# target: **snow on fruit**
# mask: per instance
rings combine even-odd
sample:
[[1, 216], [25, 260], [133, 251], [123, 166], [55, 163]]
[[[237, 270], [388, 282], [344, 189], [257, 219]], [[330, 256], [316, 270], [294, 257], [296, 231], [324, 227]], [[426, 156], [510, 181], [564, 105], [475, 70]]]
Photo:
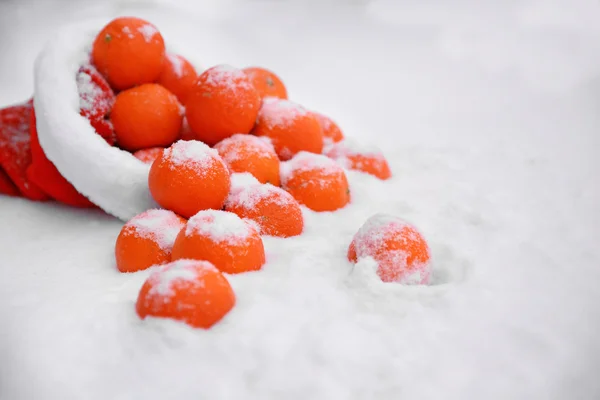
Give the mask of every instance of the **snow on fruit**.
[[196, 260], [177, 260], [160, 267], [147, 278], [139, 292], [136, 304], [136, 313], [143, 319], [149, 317], [174, 319], [185, 323], [193, 327], [208, 329], [226, 316], [236, 303], [236, 297], [227, 279], [217, 268], [208, 261]]
[[425, 284], [429, 283], [431, 268], [430, 260], [431, 256], [429, 247], [425, 239], [416, 227], [400, 218], [387, 214], [379, 213], [370, 217], [356, 233], [348, 249], [347, 258], [354, 263], [366, 257], [370, 257], [378, 263], [377, 273], [383, 282], [395, 282], [405, 284]]

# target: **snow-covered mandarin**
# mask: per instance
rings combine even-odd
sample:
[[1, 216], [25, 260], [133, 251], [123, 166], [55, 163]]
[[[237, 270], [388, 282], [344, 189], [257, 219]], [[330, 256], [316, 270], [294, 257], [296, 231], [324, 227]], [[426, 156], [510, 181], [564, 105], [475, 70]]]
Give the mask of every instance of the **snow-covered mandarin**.
[[186, 100], [186, 115], [187, 121], [196, 138], [211, 146], [213, 146], [220, 141], [237, 133], [249, 133], [255, 124], [261, 102], [260, 96], [246, 75], [240, 70], [228, 65], [217, 65], [203, 72], [198, 78], [196, 83], [190, 91]]
[[323, 153], [337, 162], [345, 168], [360, 171], [371, 175], [383, 180], [391, 179], [392, 173], [387, 161], [381, 150], [373, 146], [368, 146], [361, 144], [355, 140], [346, 138], [338, 142], [327, 145], [324, 149]]
[[250, 223], [242, 219], [233, 213], [219, 210], [205, 210], [199, 212], [188, 220], [186, 227], [180, 232], [175, 241], [172, 254], [173, 260], [182, 259], [194, 259], [211, 261], [220, 271], [232, 274], [257, 270], [261, 269], [265, 262], [265, 254], [262, 240], [256, 228]]
[[276, 186], [280, 186], [280, 161], [272, 145], [269, 140], [246, 134], [236, 134], [217, 143], [214, 147], [218, 152], [228, 166], [231, 173], [240, 173], [247, 172], [252, 174], [256, 179], [262, 183], [270, 183]]
[[288, 237], [300, 235], [303, 231], [304, 223], [301, 209], [299, 203], [295, 200], [291, 194], [280, 188], [269, 184], [251, 184], [232, 191], [225, 203], [225, 210], [232, 212], [243, 218], [247, 218], [255, 222], [260, 229], [260, 233], [264, 235], [283, 237]]
[[216, 267], [208, 261], [198, 260], [177, 260], [160, 267], [147, 278], [139, 292], [136, 304], [136, 311], [139, 317], [143, 319], [147, 317], [167, 318], [183, 322], [193, 327], [208, 329], [221, 320], [235, 306], [236, 300], [235, 294], [228, 281]]
[[184, 227], [186, 221], [172, 211], [160, 209], [152, 209], [135, 216], [124, 225], [116, 241], [115, 250], [115, 257], [118, 270], [122, 272], [133, 272], [144, 269], [157, 264], [162, 264], [171, 261], [171, 253], [176, 237]]
[[151, 165], [148, 180], [150, 192], [156, 202], [164, 208], [169, 209], [187, 218], [191, 217], [199, 211], [207, 209], [221, 209], [230, 190], [230, 175], [227, 167], [216, 150], [199, 141], [187, 141], [179, 140], [164, 151]]
[[280, 159], [284, 161], [291, 159], [294, 155], [301, 151], [316, 153], [321, 153], [323, 148], [323, 133], [317, 117], [301, 105], [288, 100], [270, 97], [263, 100], [254, 129], [252, 133], [257, 136], [263, 136], [270, 139]]
[[287, 191], [300, 203], [312, 210], [317, 212], [334, 211], [347, 205], [351, 199], [350, 189], [346, 175], [342, 167], [332, 160], [323, 155], [306, 152], [299, 152], [290, 160], [281, 164], [281, 180], [283, 189]]
[[372, 257], [378, 264], [377, 275], [385, 282], [395, 282], [403, 284], [429, 284], [431, 269], [430, 260], [431, 256], [429, 247], [425, 239], [416, 227], [400, 218], [392, 215], [379, 213], [370, 217], [356, 233], [349, 247], [347, 257], [353, 264], [365, 257]]

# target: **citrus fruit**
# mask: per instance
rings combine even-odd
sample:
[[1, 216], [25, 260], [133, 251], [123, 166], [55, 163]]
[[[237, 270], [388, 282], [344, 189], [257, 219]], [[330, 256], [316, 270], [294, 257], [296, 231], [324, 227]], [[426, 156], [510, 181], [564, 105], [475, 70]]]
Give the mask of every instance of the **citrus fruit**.
[[273, 98], [265, 98], [259, 112], [257, 121], [252, 133], [257, 136], [264, 136], [270, 139], [278, 155], [281, 160], [288, 160], [300, 151], [306, 151], [316, 153], [321, 153], [323, 146], [323, 134], [317, 118], [303, 107], [288, 100]]
[[226, 278], [217, 268], [208, 261], [192, 260], [178, 260], [159, 267], [149, 276], [141, 288], [136, 303], [136, 311], [139, 317], [143, 319], [147, 317], [166, 318], [186, 323], [192, 327], [208, 329], [221, 320], [234, 307], [236, 300], [234, 292]]
[[252, 135], [236, 134], [217, 143], [214, 147], [218, 152], [228, 166], [231, 172], [249, 172], [254, 176], [262, 183], [270, 183], [276, 186], [280, 185], [280, 162], [276, 153], [272, 145], [267, 141]]
[[259, 270], [265, 262], [264, 246], [261, 238], [253, 225], [243, 220], [234, 213], [218, 210], [205, 210], [199, 212], [188, 220], [185, 228], [180, 232], [175, 241], [172, 254], [173, 260], [182, 259], [191, 259], [206, 260], [214, 264], [220, 271], [231, 274]]
[[378, 264], [377, 275], [385, 282], [396, 282], [406, 284], [428, 284], [430, 276], [430, 249], [422, 234], [418, 231], [416, 227], [400, 218], [387, 214], [379, 213], [370, 217], [356, 233], [348, 249], [348, 259], [355, 263], [365, 257], [372, 257]]
[[281, 177], [283, 189], [287, 191], [300, 203], [312, 210], [317, 212], [338, 210], [349, 203], [351, 199], [349, 185], [344, 170], [332, 160], [322, 155], [305, 152], [300, 152], [290, 160], [282, 164], [281, 169], [282, 173]]
[[210, 209], [221, 209], [230, 190], [230, 176], [226, 165], [216, 151], [200, 141], [186, 141], [180, 140], [165, 150], [151, 165], [149, 175], [149, 186], [150, 192], [156, 202], [162, 207], [173, 211], [182, 216], [189, 218], [201, 210]]
[[185, 220], [171, 211], [160, 209], [151, 209], [134, 217], [123, 226], [116, 241], [115, 250], [115, 257], [118, 270], [122, 272], [133, 272], [144, 269], [157, 264], [162, 264], [171, 261], [171, 252], [175, 239], [179, 232], [185, 225]]

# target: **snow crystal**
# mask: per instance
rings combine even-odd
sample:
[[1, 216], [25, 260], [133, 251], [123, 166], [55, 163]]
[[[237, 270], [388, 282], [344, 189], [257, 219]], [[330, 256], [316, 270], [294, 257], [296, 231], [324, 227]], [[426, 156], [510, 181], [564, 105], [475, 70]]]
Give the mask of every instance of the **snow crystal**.
[[153, 209], [138, 215], [125, 225], [134, 229], [142, 238], [149, 238], [153, 240], [164, 250], [170, 252], [177, 236], [186, 224], [177, 215], [170, 211], [161, 209]]
[[259, 114], [259, 119], [270, 127], [280, 127], [287, 126], [292, 123], [298, 118], [308, 115], [309, 111], [301, 105], [288, 100], [271, 97], [266, 97], [263, 101]]
[[[80, 97], [80, 110], [84, 112], [84, 115], [93, 115], [99, 112], [111, 110], [112, 105], [111, 96], [104, 92], [101, 87], [94, 83], [89, 72], [85, 70], [80, 70], [77, 74], [76, 79], [77, 87]], [[92, 66], [86, 66], [86, 68], [93, 68]]]
[[188, 236], [198, 233], [209, 237], [216, 242], [221, 242], [226, 241], [232, 243], [236, 243], [247, 238], [255, 232], [250, 225], [235, 214], [230, 212], [218, 210], [203, 210], [190, 218], [187, 224], [185, 234]]
[[353, 155], [361, 155], [377, 157], [382, 157], [382, 151], [375, 145], [363, 143], [353, 138], [346, 138], [341, 141], [336, 143], [329, 143], [324, 149], [323, 153], [332, 158], [341, 158]]
[[247, 134], [236, 134], [223, 140], [215, 146], [219, 153], [226, 163], [232, 163], [244, 159], [244, 154], [237, 150], [242, 146], [245, 154], [246, 151], [264, 158], [269, 157], [277, 157], [273, 146], [271, 142], [264, 140], [260, 137]]
[[252, 85], [245, 74], [239, 69], [227, 64], [221, 64], [204, 71], [202, 75], [205, 84], [215, 87], [217, 86], [222, 87], [231, 88], [229, 89], [242, 88], [247, 89], [252, 87]]
[[426, 243], [427, 255], [427, 260], [423, 261], [417, 259], [413, 260], [410, 269], [406, 268], [409, 256], [409, 249], [413, 247], [413, 243], [417, 243], [424, 240], [413, 225], [396, 216], [382, 213], [377, 213], [369, 218], [358, 231], [353, 240], [357, 259], [374, 256], [374, 249], [378, 248], [390, 235], [402, 231], [402, 235], [396, 238], [402, 241], [406, 249], [389, 250], [377, 257], [380, 264], [380, 270], [387, 280], [404, 284], [423, 284], [428, 282], [430, 270], [429, 256], [429, 249]]
[[168, 53], [167, 56], [168, 61], [170, 62], [176, 75], [180, 78], [183, 74], [183, 60], [177, 55]]
[[159, 33], [157, 29], [157, 28], [150, 24], [146, 24], [138, 28], [138, 30], [143, 36], [145, 41], [149, 43], [151, 42], [155, 35]]
[[281, 163], [280, 172], [282, 183], [285, 187], [285, 183], [289, 180], [293, 174], [302, 171], [313, 171], [318, 170], [321, 174], [322, 177], [328, 177], [336, 175], [340, 175], [344, 173], [340, 166], [333, 160], [324, 155], [301, 151], [296, 154], [293, 158], [288, 161]]
[[129, 27], [128, 26], [124, 26], [122, 29], [122, 33], [124, 33], [128, 38], [132, 38], [134, 37], [133, 33]]
[[261, 184], [251, 173], [247, 172], [242, 173], [232, 173], [230, 177], [231, 181], [231, 191], [235, 190], [244, 188], [244, 187], [256, 184]]
[[217, 151], [211, 148], [203, 142], [195, 140], [188, 141], [180, 140], [164, 151], [165, 158], [171, 160], [171, 168], [175, 169], [180, 166], [184, 166], [193, 168], [200, 173], [202, 173], [207, 170], [215, 160], [222, 161]]
[[284, 206], [295, 202], [293, 196], [281, 188], [268, 184], [259, 184], [248, 185], [232, 193], [228, 198], [226, 204], [233, 204], [248, 209], [254, 208], [259, 202], [264, 201], [270, 204], [274, 204]]
[[148, 292], [149, 297], [157, 296], [162, 299], [171, 297], [174, 293], [173, 289], [174, 285], [184, 283], [191, 284], [197, 288], [203, 288], [203, 282], [202, 278], [205, 273], [218, 271], [211, 262], [204, 261], [181, 259], [162, 266], [156, 271], [152, 273], [148, 279], [151, 288]]

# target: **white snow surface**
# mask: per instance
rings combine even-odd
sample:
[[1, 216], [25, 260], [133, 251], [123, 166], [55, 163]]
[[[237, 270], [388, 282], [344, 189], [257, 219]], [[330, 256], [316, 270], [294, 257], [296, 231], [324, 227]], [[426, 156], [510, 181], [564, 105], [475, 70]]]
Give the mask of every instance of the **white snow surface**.
[[[195, 330], [181, 323], [151, 318], [141, 321], [133, 310], [140, 286], [154, 269], [121, 275], [114, 264], [114, 243], [123, 222], [99, 212], [0, 196], [0, 399], [9, 399], [336, 399], [535, 399], [560, 400], [600, 398], [600, 339], [600, 249], [600, 192], [598, 184], [600, 132], [600, 5], [593, 0], [427, 1], [418, 2], [372, 1], [137, 1], [75, 2], [51, 0], [0, 2], [0, 105], [26, 100], [34, 89], [33, 62], [47, 39], [63, 24], [86, 18], [104, 19], [127, 14], [145, 17], [157, 26], [173, 51], [208, 66], [224, 63], [236, 66], [264, 65], [283, 78], [292, 100], [332, 117], [347, 136], [375, 144], [383, 150], [395, 176], [384, 182], [355, 171], [347, 171], [353, 203], [340, 211], [319, 214], [303, 209], [306, 230], [298, 238], [264, 238], [267, 261], [262, 270], [228, 277], [238, 298], [235, 308], [211, 330]], [[349, 241], [367, 218], [382, 211], [415, 223], [431, 245], [433, 285], [409, 287], [378, 282], [373, 261], [367, 258], [354, 267], [345, 259]], [[80, 166], [76, 174], [81, 186], [93, 191], [85, 179], [123, 161], [133, 169], [145, 168], [114, 149], [104, 168], [88, 167], [102, 138], [72, 137], [73, 148], [61, 148], [49, 134], [40, 136], [51, 157], [66, 160], [60, 171]], [[62, 91], [43, 104], [49, 116], [67, 107], [76, 114], [78, 103], [73, 79], [78, 60], [48, 57], [50, 85]], [[49, 120], [45, 133], [65, 124], [82, 135], [89, 126], [85, 120], [74, 116], [67, 121]], [[123, 181], [123, 193], [106, 201], [134, 206], [143, 196]]]

